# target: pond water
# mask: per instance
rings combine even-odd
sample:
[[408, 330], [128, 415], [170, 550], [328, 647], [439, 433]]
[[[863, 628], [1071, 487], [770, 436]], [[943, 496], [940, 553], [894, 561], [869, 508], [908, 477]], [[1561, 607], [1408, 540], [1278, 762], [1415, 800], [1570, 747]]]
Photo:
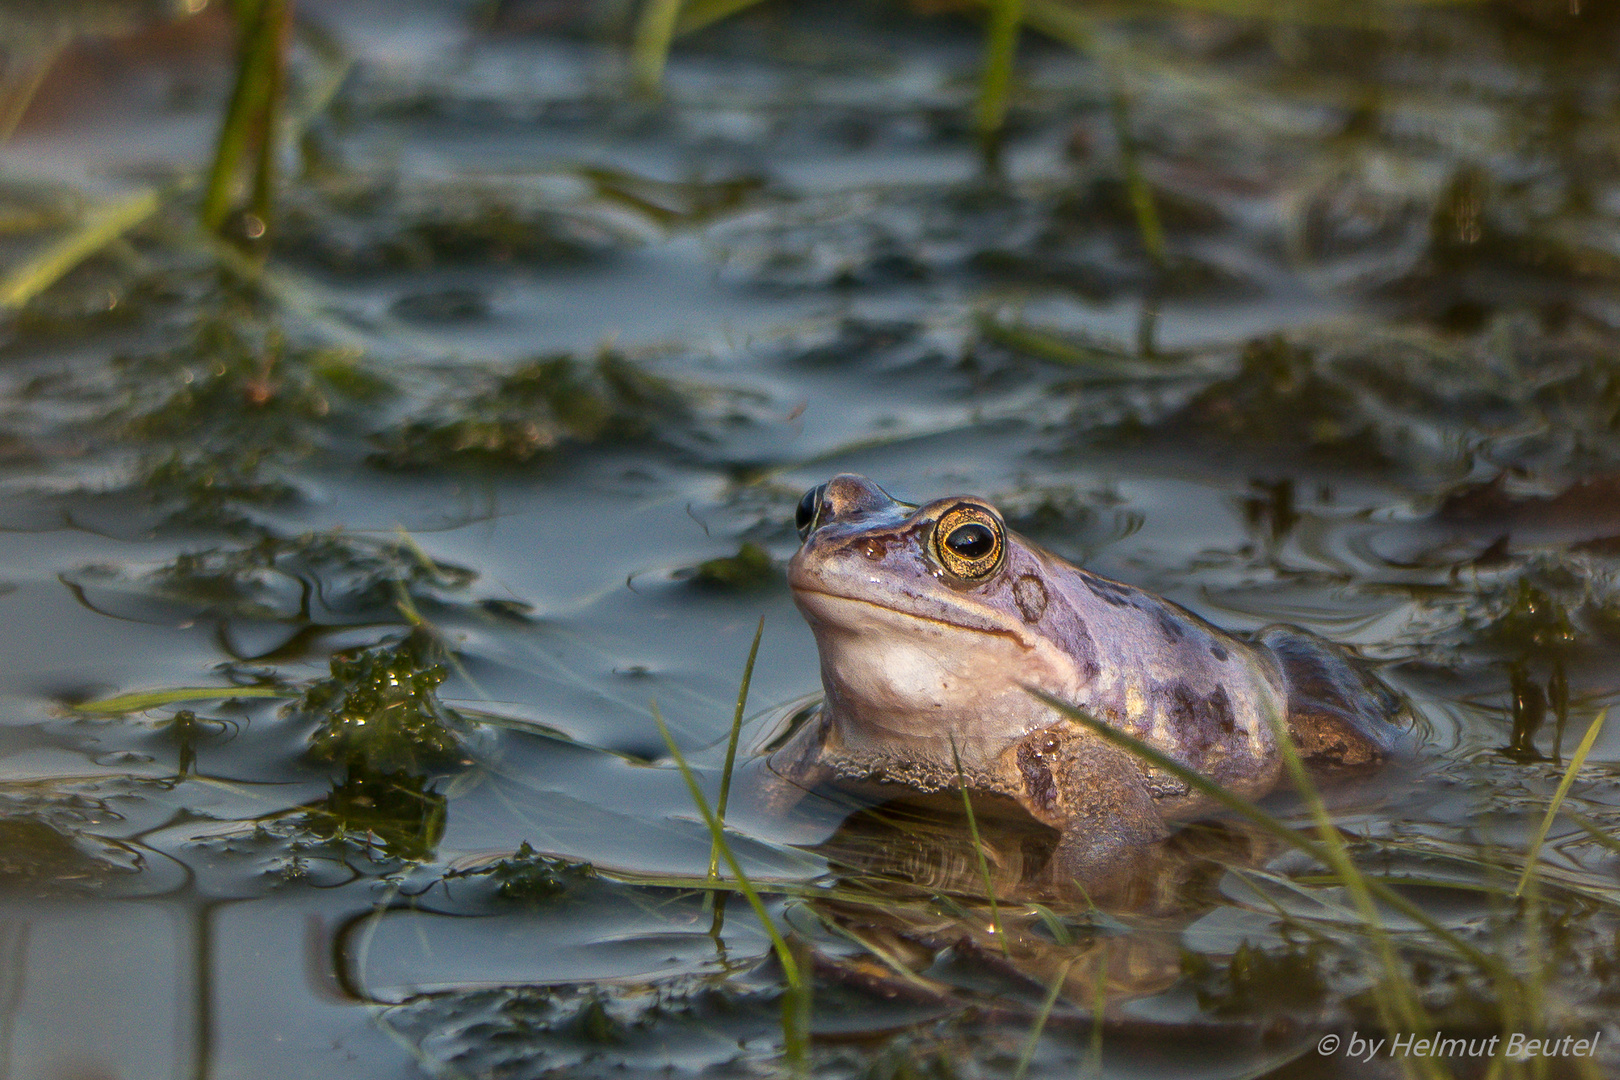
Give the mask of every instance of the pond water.
[[[291, 42], [277, 190], [266, 239], [212, 240], [194, 221], [232, 73], [232, 26], [222, 10], [104, 0], [0, 13], [8, 102], [54, 59], [0, 158], [0, 274], [12, 274], [121, 208], [145, 206], [64, 276], [0, 318], [0, 1074], [6, 1077], [1044, 1076], [1597, 1075], [1615, 1066], [1620, 985], [1620, 724], [1597, 731], [1519, 894], [1527, 853], [1583, 736], [1620, 687], [1620, 21], [1612, 7], [1520, 0], [1451, 4], [1030, 4], [1000, 153], [987, 163], [973, 120], [985, 42], [978, 8], [946, 2], [764, 2], [677, 39], [661, 102], [630, 91], [631, 10], [614, 2], [302, 3]], [[897, 810], [815, 798], [782, 815], [750, 802], [744, 765], [727, 836], [810, 990], [790, 995], [781, 955], [730, 874], [710, 880], [711, 837], [654, 720], [655, 707], [713, 800], [751, 644], [762, 626], [745, 709], [745, 752], [819, 699], [818, 657], [783, 580], [801, 492], [842, 470], [867, 474], [903, 500], [981, 493], [1035, 541], [1239, 631], [1290, 621], [1357, 647], [1411, 703], [1424, 739], [1417, 762], [1331, 800], [1339, 838], [1365, 878], [1392, 889], [1372, 909], [1322, 860], [1236, 818], [1185, 830], [1165, 875], [1104, 910], [1032, 885], [1047, 837], [1017, 824]], [[1598, 1039], [1596, 1053], [1553, 1058], [1348, 1056], [1350, 1038], [1432, 1034]], [[1309, 838], [1309, 808], [1280, 796], [1265, 808]]]

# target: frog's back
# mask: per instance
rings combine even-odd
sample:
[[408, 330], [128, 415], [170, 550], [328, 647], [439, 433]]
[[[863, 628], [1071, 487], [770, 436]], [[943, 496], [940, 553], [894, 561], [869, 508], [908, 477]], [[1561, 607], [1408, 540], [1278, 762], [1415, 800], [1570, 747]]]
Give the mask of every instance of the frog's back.
[[[1281, 717], [1307, 765], [1321, 773], [1375, 767], [1401, 747], [1408, 727], [1404, 703], [1346, 649], [1299, 627], [1277, 625], [1240, 637], [1221, 630], [1169, 601], [1052, 558], [1048, 564], [1050, 580], [1060, 583], [1080, 624], [1091, 626], [1087, 647], [1103, 659], [1080, 704], [1238, 794], [1256, 798], [1281, 780], [1281, 764], [1274, 737], [1274, 718]], [[1180, 785], [1147, 768], [1162, 810], [1174, 818], [1201, 812], [1208, 804]]]
[[1273, 625], [1254, 634], [1254, 642], [1270, 651], [1281, 667], [1287, 687], [1287, 723], [1290, 735], [1306, 763], [1317, 770], [1354, 770], [1372, 767], [1399, 751], [1409, 737], [1408, 713], [1401, 699], [1346, 649], [1308, 631], [1289, 625]]

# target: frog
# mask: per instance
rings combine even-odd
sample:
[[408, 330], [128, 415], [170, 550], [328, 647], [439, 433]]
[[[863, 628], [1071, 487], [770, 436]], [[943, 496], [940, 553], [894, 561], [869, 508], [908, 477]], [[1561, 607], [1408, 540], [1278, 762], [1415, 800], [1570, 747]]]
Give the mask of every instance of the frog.
[[801, 794], [828, 785], [883, 799], [960, 804], [964, 792], [982, 814], [1031, 818], [1057, 832], [1051, 871], [1099, 892], [1118, 885], [1180, 825], [1217, 809], [1210, 796], [1167, 769], [1158, 768], [1048, 703], [1057, 700], [1150, 746], [1244, 799], [1259, 799], [1283, 785], [1284, 765], [1279, 739], [1288, 738], [1313, 774], [1324, 779], [1359, 776], [1399, 754], [1409, 741], [1410, 718], [1400, 698], [1351, 652], [1303, 628], [1276, 624], [1245, 635], [1225, 631], [1172, 601], [1074, 565], [1010, 530], [994, 504], [973, 495], [948, 496], [919, 505], [900, 502], [864, 476], [845, 472], [806, 492], [794, 516], [801, 544], [786, 568], [792, 596], [816, 640], [824, 695], [819, 709], [767, 754], [765, 765], [781, 788]]

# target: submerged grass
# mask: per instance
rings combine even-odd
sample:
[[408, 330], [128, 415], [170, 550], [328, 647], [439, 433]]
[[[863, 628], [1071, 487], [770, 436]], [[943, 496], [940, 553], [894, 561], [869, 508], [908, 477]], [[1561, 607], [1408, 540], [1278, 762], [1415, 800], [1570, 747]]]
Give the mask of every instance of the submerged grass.
[[1116, 88], [1112, 96], [1111, 114], [1119, 147], [1129, 201], [1143, 247], [1156, 268], [1163, 271], [1167, 263], [1165, 235], [1150, 186], [1142, 172], [1137, 144], [1130, 121], [1130, 106], [1124, 90]]
[[1010, 955], [1006, 933], [1001, 921], [999, 908], [984, 846], [968, 789], [957, 746], [953, 736], [951, 743], [954, 764], [960, 792], [978, 867], [990, 909], [992, 931], [999, 941], [1004, 955]]

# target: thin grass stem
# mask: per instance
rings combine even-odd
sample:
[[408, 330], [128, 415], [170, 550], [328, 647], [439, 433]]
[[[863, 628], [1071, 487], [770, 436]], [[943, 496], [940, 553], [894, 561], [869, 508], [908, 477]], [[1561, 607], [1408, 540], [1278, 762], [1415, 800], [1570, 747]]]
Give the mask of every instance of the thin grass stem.
[[1000, 918], [997, 900], [988, 864], [968, 789], [958, 750], [953, 736], [951, 740], [954, 762], [965, 812], [969, 826], [979, 869], [990, 907], [992, 932], [999, 938], [1004, 956], [1010, 956], [1010, 949]]
[[[1391, 1018], [1398, 1018], [1404, 1030], [1418, 1037], [1428, 1034], [1431, 1026], [1401, 965], [1392, 940], [1382, 924], [1373, 896], [1373, 883], [1363, 875], [1350, 857], [1342, 835], [1329, 817], [1325, 805], [1310, 778], [1280, 715], [1274, 712], [1268, 714], [1285, 771], [1306, 806], [1321, 840], [1320, 849], [1351, 898], [1354, 906], [1372, 940], [1385, 974], [1385, 980], [1375, 989], [1375, 1000], [1383, 1022], [1388, 1026]], [[1446, 1070], [1436, 1061], [1427, 1058], [1418, 1060], [1417, 1071], [1436, 1078], [1443, 1077]]]
[[235, 698], [293, 698], [298, 696], [297, 691], [271, 686], [256, 685], [252, 686], [193, 687], [134, 692], [113, 697], [84, 702], [68, 706], [71, 711], [79, 714], [120, 715], [143, 711], [159, 706], [183, 702], [203, 700], [225, 700]]
[[948, 996], [950, 988], [919, 975], [904, 964], [893, 952], [862, 936], [819, 912], [814, 912], [816, 918], [825, 929], [859, 946], [875, 957], [901, 979], [921, 991], [942, 998]]
[[696, 778], [668, 728], [656, 703], [651, 702], [651, 712], [660, 733], [679, 769], [694, 805], [700, 813], [734, 878], [770, 940], [782, 969], [788, 988], [783, 1007], [784, 1053], [797, 1073], [802, 1073], [807, 1062], [808, 1028], [800, 1022], [808, 1018], [808, 991], [799, 960], [772, 920], [759, 895], [745, 873], [725, 837], [722, 824], [713, 812]]
[[1053, 911], [1045, 905], [1031, 902], [1030, 906], [1060, 946], [1069, 947], [1075, 944], [1073, 935], [1069, 929]]
[[256, 125], [257, 143], [250, 211], [257, 220], [258, 236], [263, 236], [269, 229], [272, 219], [279, 124], [284, 98], [286, 56], [293, 22], [291, 0], [261, 0], [264, 5], [260, 47], [264, 52], [265, 84], [261, 114]]
[[237, 77], [216, 146], [199, 214], [205, 229], [217, 233], [230, 212], [233, 188], [242, 162], [256, 135], [263, 140], [274, 140], [274, 133], [264, 124], [275, 85], [276, 50], [283, 44], [278, 29], [284, 0], [237, 0], [233, 10], [240, 30]]
[[12, 83], [11, 88], [0, 94], [0, 143], [7, 141], [24, 116], [35, 94], [54, 64], [64, 45], [59, 42], [50, 46], [42, 56], [36, 58], [24, 77]]
[[1105, 950], [1099, 961], [1093, 985], [1092, 1020], [1087, 1061], [1090, 1074], [1102, 1076], [1102, 1054], [1103, 1026], [1107, 997], [1107, 982], [1108, 966]]
[[1023, 14], [1023, 0], [987, 0], [989, 16], [986, 32], [986, 57], [976, 115], [978, 133], [987, 161], [994, 163], [998, 156], [999, 145], [1008, 107]]
[[1092, 17], [1081, 10], [1056, 0], [1025, 0], [1024, 22], [1033, 29], [1082, 53], [1088, 53], [1096, 46], [1092, 30]]
[[[764, 617], [761, 616], [746, 662], [733, 717], [716, 805], [716, 815], [723, 827], [725, 821], [741, 728], [751, 683], [751, 679], [763, 633]], [[708, 871], [711, 878], [717, 878], [720, 853], [718, 843], [712, 846]]]
[[1515, 898], [1521, 895], [1534, 874], [1540, 851], [1562, 804], [1567, 796], [1577, 773], [1593, 746], [1605, 720], [1608, 710], [1604, 708], [1595, 718], [1572, 756], [1548, 807], [1547, 811], [1527, 853], [1525, 867], [1513, 892]]
[[146, 190], [107, 205], [89, 216], [72, 232], [46, 247], [0, 279], [0, 308], [20, 308], [59, 280], [83, 261], [109, 245], [157, 212], [161, 204], [157, 190]]
[[683, 36], [721, 20], [760, 2], [760, 0], [689, 0], [682, 5], [675, 29], [676, 36]]
[[1072, 957], [1060, 965], [1036, 1014], [1012, 1075], [1012, 1080], [1022, 1080], [1032, 1060], [1047, 1022], [1065, 983], [1069, 970], [1079, 957]]
[[1116, 88], [1113, 95], [1111, 113], [1121, 157], [1127, 194], [1143, 247], [1156, 268], [1163, 270], [1167, 260], [1165, 237], [1151, 189], [1141, 170], [1138, 149], [1129, 123], [1129, 104], [1124, 90]]
[[1612, 853], [1620, 854], [1620, 840], [1610, 835], [1598, 824], [1586, 818], [1571, 811], [1566, 813], [1567, 817], [1588, 834], [1592, 840]]
[[636, 24], [631, 60], [633, 81], [640, 92], [655, 96], [660, 95], [669, 51], [676, 32], [677, 21], [683, 5], [682, 0], [646, 0]]

